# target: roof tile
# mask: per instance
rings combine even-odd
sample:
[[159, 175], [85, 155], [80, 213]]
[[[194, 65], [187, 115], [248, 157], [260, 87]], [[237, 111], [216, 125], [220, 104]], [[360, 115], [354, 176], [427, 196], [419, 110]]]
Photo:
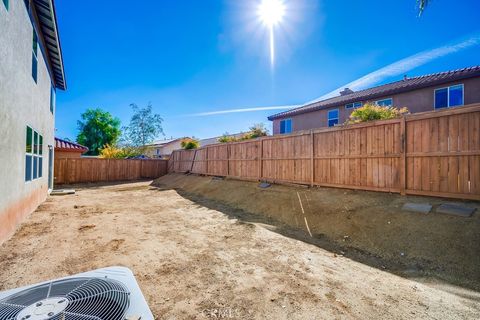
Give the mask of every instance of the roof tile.
[[55, 150], [58, 151], [76, 151], [81, 152], [83, 153], [88, 151], [89, 149], [86, 147], [82, 145], [72, 142], [55, 137]]

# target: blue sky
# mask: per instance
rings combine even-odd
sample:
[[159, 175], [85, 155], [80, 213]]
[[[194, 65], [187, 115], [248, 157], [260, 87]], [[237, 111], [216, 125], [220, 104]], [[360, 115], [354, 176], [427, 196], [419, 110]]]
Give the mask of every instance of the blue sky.
[[[270, 110], [202, 116], [191, 116], [192, 114], [231, 109], [300, 104], [313, 100], [381, 68], [421, 52], [427, 54], [436, 48], [464, 43], [468, 44], [438, 57], [427, 59], [406, 73], [411, 76], [480, 64], [480, 26], [478, 22], [479, 0], [433, 1], [423, 16], [418, 18], [414, 0], [370, 0], [364, 1], [284, 0], [287, 9], [284, 21], [276, 29], [276, 62], [273, 70], [270, 64], [267, 30], [257, 21], [256, 6], [260, 0], [192, 0], [188, 1], [146, 0], [141, 1], [111, 0], [56, 0], [56, 6], [65, 66], [68, 90], [57, 94], [56, 136], [75, 139], [77, 132], [77, 121], [87, 108], [100, 107], [120, 118], [123, 125], [127, 125], [131, 114], [129, 104], [134, 102], [140, 105], [153, 104], [154, 110], [164, 118], [164, 130], [167, 137], [193, 136], [203, 138], [244, 131], [254, 123], [263, 122], [271, 127], [266, 117], [278, 111]], [[381, 83], [397, 80], [403, 76], [387, 74], [375, 81]]]

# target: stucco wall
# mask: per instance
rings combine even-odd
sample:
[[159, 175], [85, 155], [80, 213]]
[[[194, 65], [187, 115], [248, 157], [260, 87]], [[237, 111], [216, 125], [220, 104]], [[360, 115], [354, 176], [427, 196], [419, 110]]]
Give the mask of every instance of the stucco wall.
[[[170, 156], [173, 151], [181, 149], [181, 140], [177, 140], [179, 141], [174, 141], [165, 145], [161, 146], [149, 146], [146, 152], [145, 152], [147, 156], [154, 158], [158, 157], [158, 156], [162, 157], [166, 157]], [[159, 154], [157, 154], [157, 149], [159, 150]]]
[[[0, 229], [0, 243], [13, 232], [16, 225], [28, 214], [32, 211], [46, 198], [48, 190], [48, 145], [54, 145], [54, 116], [50, 111], [50, 100], [51, 80], [40, 46], [38, 52], [38, 80], [36, 84], [31, 75], [32, 61], [32, 48], [33, 28], [23, 1], [11, 1], [8, 12], [0, 2], [0, 137]], [[26, 130], [27, 124], [43, 136], [43, 177], [30, 182], [25, 182], [25, 150]]]
[[[393, 98], [393, 105], [397, 107], [407, 107], [413, 113], [428, 111], [434, 111], [434, 89], [441, 88], [457, 84], [464, 84], [464, 104], [480, 103], [480, 78], [472, 78], [446, 84], [412, 91], [400, 94], [386, 96], [374, 99], [375, 101], [389, 98]], [[336, 107], [297, 115], [285, 118], [286, 119], [292, 119], [292, 131], [308, 130], [327, 126], [328, 110], [334, 109], [338, 108], [340, 114], [339, 119], [339, 123], [345, 122], [353, 110], [345, 108], [344, 104]], [[283, 119], [277, 119], [273, 121], [273, 134], [280, 134], [280, 121]]]

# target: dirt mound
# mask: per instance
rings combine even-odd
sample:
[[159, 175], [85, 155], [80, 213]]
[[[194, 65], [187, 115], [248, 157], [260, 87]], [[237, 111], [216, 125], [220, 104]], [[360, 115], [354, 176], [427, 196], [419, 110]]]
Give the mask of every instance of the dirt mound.
[[[465, 218], [434, 213], [434, 208], [447, 201], [438, 198], [403, 196], [392, 194], [328, 188], [312, 188], [276, 185], [263, 189], [258, 187], [258, 183], [190, 175], [170, 174], [154, 181], [154, 185], [161, 188], [175, 189], [183, 196], [209, 207], [242, 219], [276, 226], [278, 232], [312, 243], [341, 255], [345, 255], [361, 262], [408, 277], [420, 278], [428, 282], [436, 282], [440, 279], [469, 288], [480, 290], [480, 213], [480, 202], [463, 202], [468, 206], [477, 207], [477, 212], [471, 218]], [[429, 203], [433, 206], [432, 213], [426, 214], [401, 211], [405, 202]]]

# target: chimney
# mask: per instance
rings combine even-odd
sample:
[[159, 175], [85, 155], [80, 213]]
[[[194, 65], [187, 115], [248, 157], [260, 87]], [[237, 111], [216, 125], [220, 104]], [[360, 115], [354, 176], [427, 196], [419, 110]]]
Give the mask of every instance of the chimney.
[[354, 91], [350, 90], [352, 89], [346, 88], [344, 90], [340, 92], [340, 95], [343, 96], [348, 95], [354, 93]]
[[403, 79], [404, 81], [408, 80], [408, 76], [405, 74]]

